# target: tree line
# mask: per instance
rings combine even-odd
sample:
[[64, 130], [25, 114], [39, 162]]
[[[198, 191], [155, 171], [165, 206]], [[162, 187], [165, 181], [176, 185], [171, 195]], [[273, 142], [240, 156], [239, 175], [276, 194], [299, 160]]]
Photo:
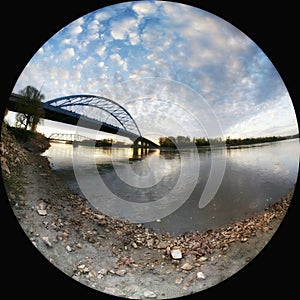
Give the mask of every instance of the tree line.
[[225, 140], [219, 137], [220, 138], [215, 138], [209, 139], [205, 137], [193, 138], [181, 136], [173, 137], [175, 136], [161, 137], [159, 139], [159, 143], [160, 147], [166, 148], [170, 148], [175, 149], [179, 147], [189, 147], [193, 146], [200, 147], [207, 147], [211, 145], [216, 146], [220, 145], [225, 145], [229, 147], [232, 146], [248, 145], [255, 144], [273, 142], [293, 138], [299, 137], [299, 134], [291, 136], [268, 136], [264, 137], [246, 138], [236, 138], [232, 139], [229, 135]]

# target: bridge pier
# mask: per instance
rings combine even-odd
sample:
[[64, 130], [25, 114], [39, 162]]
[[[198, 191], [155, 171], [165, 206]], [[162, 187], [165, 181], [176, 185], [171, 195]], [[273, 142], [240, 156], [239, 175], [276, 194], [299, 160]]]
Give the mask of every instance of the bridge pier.
[[147, 154], [147, 150], [150, 148], [150, 144], [145, 141], [140, 137], [135, 140], [134, 139], [133, 146], [133, 160], [137, 160], [141, 158], [142, 157]]
[[133, 159], [137, 159], [139, 155], [138, 156], [139, 143], [139, 139], [136, 139], [133, 144]]

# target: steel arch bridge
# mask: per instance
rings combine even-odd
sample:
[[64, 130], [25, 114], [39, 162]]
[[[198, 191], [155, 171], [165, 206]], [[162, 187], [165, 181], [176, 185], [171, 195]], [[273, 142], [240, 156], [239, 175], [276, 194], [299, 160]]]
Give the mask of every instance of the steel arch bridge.
[[128, 132], [141, 136], [141, 133], [136, 123], [133, 118], [130, 114], [126, 109], [116, 102], [110, 99], [103, 97], [95, 95], [83, 94], [76, 95], [66, 96], [50, 100], [44, 103], [44, 107], [51, 108], [56, 108], [59, 110], [64, 109], [69, 111], [75, 114], [91, 118], [102, 123], [106, 123], [114, 126], [119, 127]]
[[[88, 94], [77, 94], [57, 98], [44, 102], [43, 107], [45, 114], [42, 118], [54, 121], [72, 125], [84, 127], [95, 130], [123, 136], [127, 137], [133, 141], [136, 147], [138, 143], [147, 147], [159, 147], [156, 143], [142, 136], [138, 126], [128, 111], [122, 106], [113, 100], [100, 96]], [[22, 96], [14, 93], [12, 93], [8, 102], [7, 108], [12, 111], [24, 113], [32, 113], [34, 108], [24, 101]]]

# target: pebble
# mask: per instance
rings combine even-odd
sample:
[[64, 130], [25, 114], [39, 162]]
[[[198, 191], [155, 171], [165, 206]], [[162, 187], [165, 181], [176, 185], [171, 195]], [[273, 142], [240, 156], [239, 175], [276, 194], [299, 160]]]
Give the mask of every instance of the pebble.
[[200, 279], [205, 279], [206, 278], [203, 272], [198, 272], [197, 274], [197, 278]]
[[175, 284], [179, 285], [183, 282], [183, 278], [178, 278], [175, 280]]
[[157, 296], [154, 292], [146, 290], [143, 294], [145, 298], [156, 298]]
[[188, 263], [186, 263], [182, 265], [181, 268], [183, 270], [187, 270], [188, 271], [192, 269], [194, 267]]
[[99, 269], [98, 274], [105, 275], [108, 273], [108, 270], [104, 268], [100, 270]]
[[114, 273], [117, 275], [122, 277], [123, 276], [127, 273], [127, 271], [123, 269], [119, 270], [118, 270]]
[[83, 247], [82, 243], [79, 242], [75, 245], [79, 248], [82, 249]]
[[68, 245], [67, 244], [66, 249], [69, 253], [70, 252], [72, 251], [72, 248]]
[[51, 248], [52, 247], [52, 243], [50, 241], [49, 237], [42, 237], [42, 239], [47, 246]]
[[182, 259], [182, 254], [180, 250], [181, 249], [175, 249], [171, 250], [171, 255], [173, 259]]
[[83, 264], [79, 265], [76, 267], [81, 270], [83, 270], [86, 266]]
[[47, 215], [47, 211], [44, 209], [38, 209], [37, 211], [40, 216], [46, 216]]
[[158, 243], [157, 248], [160, 249], [166, 249], [169, 245], [170, 244], [166, 241], [162, 241]]
[[200, 257], [197, 261], [199, 262], [203, 262], [207, 260], [208, 258], [204, 256]]
[[154, 244], [154, 239], [149, 239], [148, 241], [147, 239], [147, 244], [148, 248], [152, 248]]

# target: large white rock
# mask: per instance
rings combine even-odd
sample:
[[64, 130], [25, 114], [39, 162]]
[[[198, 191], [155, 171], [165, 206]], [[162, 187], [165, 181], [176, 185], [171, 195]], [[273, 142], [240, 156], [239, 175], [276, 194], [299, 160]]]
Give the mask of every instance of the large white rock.
[[173, 259], [182, 259], [182, 254], [180, 250], [181, 249], [172, 249], [171, 251], [171, 255]]

